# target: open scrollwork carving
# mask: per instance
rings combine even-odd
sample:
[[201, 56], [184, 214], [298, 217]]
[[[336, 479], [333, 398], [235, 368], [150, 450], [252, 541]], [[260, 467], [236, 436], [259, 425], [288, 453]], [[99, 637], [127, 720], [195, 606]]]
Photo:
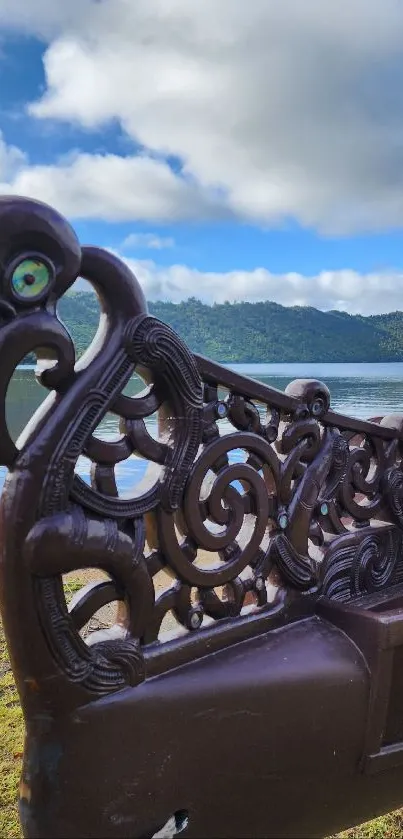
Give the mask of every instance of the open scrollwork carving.
[[[0, 200], [0, 255], [5, 266], [0, 316], [0, 459], [10, 469], [1, 504], [3, 556], [1, 588], [3, 617], [24, 673], [28, 647], [32, 666], [44, 670], [49, 687], [65, 679], [81, 700], [142, 682], [147, 673], [147, 664], [164, 646], [160, 628], [170, 614], [186, 638], [205, 637], [221, 624], [227, 630], [253, 621], [256, 614], [275, 615], [292, 599], [294, 614], [321, 595], [347, 599], [400, 579], [401, 528], [403, 523], [402, 424], [395, 416], [376, 424], [338, 415], [331, 410], [329, 389], [322, 382], [297, 380], [282, 393], [191, 353], [171, 328], [149, 316], [140, 284], [125, 265], [106, 251], [81, 247], [69, 225], [47, 206], [12, 198]], [[5, 419], [6, 390], [13, 371], [23, 356], [32, 351], [50, 358], [37, 376], [50, 393], [16, 445], [10, 438]], [[57, 316], [57, 303], [79, 274], [89, 280], [101, 300], [102, 320], [92, 346], [77, 364], [72, 339]], [[14, 297], [7, 266], [23, 263], [34, 240], [36, 262], [49, 270], [49, 284], [33, 300]], [[85, 642], [79, 632], [95, 611], [113, 600], [125, 605], [126, 617], [119, 636]], [[63, 575], [90, 567], [104, 571], [108, 578], [85, 587], [67, 608], [63, 592]], [[119, 465], [138, 463], [141, 459], [149, 464], [149, 480], [122, 497], [116, 476]], [[99, 439], [96, 431], [108, 411], [119, 417], [120, 439], [113, 441]], [[147, 389], [135, 398], [124, 391], [135, 373], [142, 377]], [[77, 461], [84, 456], [91, 461], [89, 483], [77, 474]], [[168, 581], [163, 591], [155, 583], [162, 573]], [[15, 615], [24, 613], [26, 626], [20, 626]]]

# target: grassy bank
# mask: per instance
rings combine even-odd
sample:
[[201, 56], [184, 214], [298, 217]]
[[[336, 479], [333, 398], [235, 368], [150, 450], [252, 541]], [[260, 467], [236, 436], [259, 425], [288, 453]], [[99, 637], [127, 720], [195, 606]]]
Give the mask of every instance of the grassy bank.
[[[23, 720], [9, 664], [4, 637], [0, 623], [0, 835], [1, 839], [18, 839], [22, 836], [17, 813], [17, 795], [21, 766], [23, 743]], [[403, 810], [377, 819], [362, 826], [350, 830], [332, 839], [382, 839], [400, 839], [403, 835]], [[76, 587], [72, 583], [72, 591]]]
[[3, 633], [0, 624], [0, 838], [9, 839], [21, 836], [16, 804], [23, 745], [23, 721], [18, 699], [8, 661], [7, 651]]
[[[2, 627], [0, 620], [0, 839], [20, 839], [22, 835], [18, 816], [17, 803], [18, 790], [22, 761], [24, 733], [24, 727], [22, 713], [9, 662], [6, 644]], [[66, 600], [83, 584], [73, 579], [69, 584], [65, 584]]]

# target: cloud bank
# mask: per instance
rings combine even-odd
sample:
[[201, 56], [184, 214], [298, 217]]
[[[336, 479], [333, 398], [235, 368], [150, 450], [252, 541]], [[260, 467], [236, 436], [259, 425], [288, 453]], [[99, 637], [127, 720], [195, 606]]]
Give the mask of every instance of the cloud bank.
[[285, 306], [310, 306], [327, 311], [332, 309], [365, 315], [389, 312], [403, 308], [403, 272], [372, 274], [360, 274], [351, 270], [321, 272], [315, 276], [307, 276], [297, 273], [278, 275], [271, 273], [264, 268], [247, 271], [236, 270], [224, 273], [202, 272], [185, 265], [160, 266], [154, 261], [138, 261], [131, 259], [124, 259], [140, 281], [148, 300], [169, 300], [176, 303], [193, 296], [208, 304], [216, 303], [245, 301], [254, 302], [269, 300]]
[[134, 148], [128, 157], [77, 154], [74, 159], [49, 166], [24, 166], [0, 189], [40, 194], [65, 211], [80, 217], [94, 216], [111, 220], [134, 219], [196, 219], [234, 217], [262, 225], [275, 225], [291, 218], [323, 233], [351, 234], [361, 230], [376, 231], [403, 225], [403, 4], [397, 0], [341, 0], [325, 3], [321, 0], [186, 0], [69, 0], [69, 4], [47, 0], [0, 0], [0, 29], [33, 33], [45, 39], [46, 90], [28, 109], [37, 119], [67, 121], [92, 131], [116, 121]]
[[[73, 152], [67, 157], [34, 166], [23, 149], [8, 145], [0, 135], [0, 193], [20, 193], [47, 201], [72, 219], [89, 218], [117, 222], [232, 219], [269, 227], [291, 220], [324, 234], [350, 235], [363, 231], [375, 232], [403, 226], [403, 5], [400, 0], [280, 0], [152, 0], [69, 0], [68, 4], [45, 0], [0, 0], [0, 33], [22, 33], [43, 39], [46, 86], [38, 99], [26, 107], [35, 120], [72, 124], [90, 132], [117, 123], [126, 139], [127, 155]], [[393, 271], [363, 275], [347, 269], [308, 277], [296, 273], [277, 276], [261, 267], [249, 272], [202, 273], [187, 265], [160, 266], [154, 261], [131, 261], [150, 299], [182, 300], [192, 294], [206, 301], [271, 299], [286, 305], [307, 305], [367, 314], [402, 308], [403, 273]], [[140, 247], [156, 251], [172, 245], [147, 233], [122, 245], [123, 254]]]

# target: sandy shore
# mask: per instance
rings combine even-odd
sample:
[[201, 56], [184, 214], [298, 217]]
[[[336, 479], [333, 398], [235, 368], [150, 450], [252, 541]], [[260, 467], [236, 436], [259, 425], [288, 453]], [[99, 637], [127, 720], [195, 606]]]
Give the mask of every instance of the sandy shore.
[[[92, 631], [106, 628], [115, 623], [118, 615], [118, 606], [115, 602], [104, 607], [98, 611], [82, 631], [84, 638]], [[72, 572], [62, 577], [66, 585], [72, 579], [76, 584], [77, 580], [81, 582], [83, 586], [91, 582], [101, 581], [108, 578], [107, 574], [98, 569], [87, 569]], [[166, 572], [162, 571], [154, 577], [154, 583], [157, 596], [172, 585], [172, 579]], [[201, 563], [203, 567], [213, 567], [218, 565], [219, 560], [216, 554], [205, 551], [199, 551], [198, 558], [198, 564]], [[164, 621], [163, 627], [163, 631], [168, 632], [172, 632], [177, 627], [177, 623], [174, 617], [169, 613]]]

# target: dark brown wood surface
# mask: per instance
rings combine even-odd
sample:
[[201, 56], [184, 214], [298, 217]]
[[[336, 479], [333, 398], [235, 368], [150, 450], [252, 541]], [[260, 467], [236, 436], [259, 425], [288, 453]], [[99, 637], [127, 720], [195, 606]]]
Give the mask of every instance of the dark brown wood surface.
[[[123, 263], [107, 251], [80, 245], [71, 226], [50, 207], [22, 198], [0, 197], [0, 461], [9, 469], [0, 506], [0, 591], [2, 616], [27, 729], [20, 807], [25, 837], [150, 837], [173, 816], [183, 837], [281, 837], [322, 836], [403, 803], [403, 680], [400, 676], [403, 638], [403, 474], [402, 469], [403, 415], [363, 422], [332, 412], [330, 390], [321, 381], [297, 380], [282, 393], [191, 353], [172, 329], [149, 315], [140, 283]], [[7, 430], [5, 402], [8, 384], [18, 363], [33, 350], [42, 361], [37, 375], [50, 394], [16, 444]], [[102, 312], [98, 333], [87, 353], [77, 363], [72, 339], [57, 314], [57, 303], [80, 275], [89, 281], [98, 295]], [[115, 468], [134, 454], [148, 460], [147, 481], [123, 498], [117, 488]], [[97, 610], [118, 601], [119, 623], [101, 636], [82, 632]], [[63, 575], [94, 568], [103, 574], [66, 603]], [[96, 437], [97, 428], [108, 411], [120, 417], [121, 439], [112, 443]], [[128, 398], [124, 390], [135, 370], [146, 382], [143, 395]], [[80, 479], [75, 467], [82, 454], [91, 461], [91, 484]], [[145, 420], [158, 412], [158, 440], [151, 436]], [[230, 433], [221, 434], [223, 419], [232, 426]]]

